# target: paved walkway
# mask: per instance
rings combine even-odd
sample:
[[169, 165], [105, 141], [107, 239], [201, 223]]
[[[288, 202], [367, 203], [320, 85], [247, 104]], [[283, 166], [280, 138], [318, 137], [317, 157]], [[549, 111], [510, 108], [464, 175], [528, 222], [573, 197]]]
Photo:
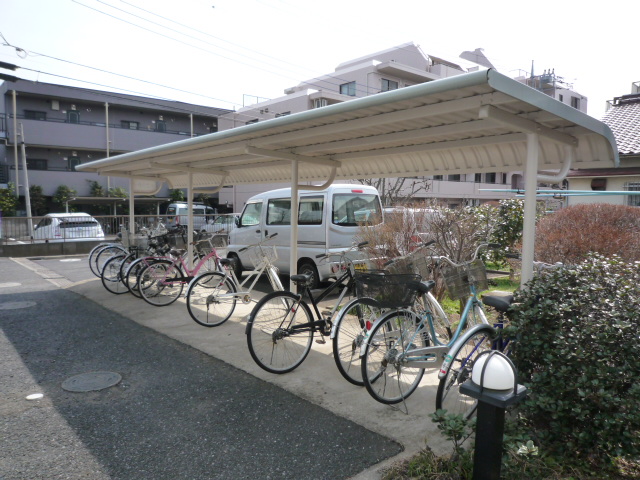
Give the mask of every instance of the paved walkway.
[[[242, 413], [253, 415], [252, 427], [259, 434], [251, 443], [250, 452], [264, 451], [263, 455], [281, 455], [294, 451], [307, 460], [308, 465], [319, 466], [323, 473], [272, 472], [274, 478], [343, 478], [347, 475], [359, 480], [380, 478], [379, 469], [393, 461], [410, 456], [425, 446], [425, 441], [438, 452], [448, 451], [448, 446], [428, 417], [435, 403], [435, 377], [430, 375], [406, 403], [408, 414], [375, 402], [363, 388], [356, 387], [343, 380], [334, 364], [329, 343], [322, 345], [315, 343], [307, 360], [295, 371], [285, 375], [273, 375], [263, 371], [252, 360], [248, 352], [244, 331], [245, 319], [252, 305], [239, 305], [233, 318], [221, 327], [209, 329], [200, 326], [191, 320], [182, 301], [168, 307], [154, 307], [130, 295], [113, 295], [105, 290], [98, 279], [92, 278], [84, 256], [78, 263], [66, 259], [18, 260], [0, 259], [3, 268], [8, 261], [17, 269], [39, 279], [63, 295], [75, 298], [71, 305], [94, 305], [100, 313], [85, 312], [83, 317], [96, 329], [95, 322], [102, 326], [105, 315], [117, 318], [118, 329], [100, 333], [116, 352], [123, 342], [137, 349], [137, 338], [147, 331], [138, 327], [147, 327], [162, 334], [159, 338], [173, 339], [208, 355], [194, 357], [181, 365], [185, 372], [190, 371], [189, 365], [204, 375], [196, 381], [198, 385], [207, 384], [213, 389], [223, 361], [233, 371], [242, 371], [251, 375], [235, 374], [245, 382], [261, 380], [260, 394], [241, 399], [244, 390], [239, 387], [231, 403], [237, 404], [236, 414], [226, 418], [228, 404], [220, 400], [214, 405], [226, 407], [221, 409], [211, 405], [212, 398], [218, 398], [219, 391], [203, 389], [188, 408], [225, 418], [227, 424], [235, 425]], [[272, 391], [286, 391], [324, 413], [315, 421], [277, 406], [276, 400], [262, 400], [263, 395], [268, 397]], [[207, 443], [207, 439], [190, 437], [190, 429], [181, 427], [178, 422], [172, 427], [177, 431], [156, 433], [177, 435], [176, 447], [197, 453]], [[246, 450], [234, 449], [228, 438], [213, 435], [217, 453], [226, 452], [237, 462], [249, 455]], [[345, 443], [341, 442], [341, 430], [328, 422], [328, 418], [346, 419], [349, 425], [357, 425], [359, 433]], [[162, 378], [173, 381], [182, 371], [164, 364], [152, 367], [150, 372], [172, 372]], [[369, 454], [373, 443], [382, 446], [364, 460], [355, 461], [349, 451], [353, 447]], [[176, 411], [184, 411], [184, 396], [169, 401], [168, 405]], [[159, 381], [154, 387], [159, 398], [165, 397], [168, 386]], [[301, 426], [303, 435], [297, 436], [286, 428], [291, 425]], [[256, 420], [269, 418], [281, 420], [274, 425], [259, 424]], [[212, 474], [208, 477], [189, 476], [161, 478], [229, 478]], [[284, 438], [279, 441], [272, 439], [274, 431], [284, 431]], [[178, 383], [177, 390], [190, 389], [191, 383]], [[161, 348], [171, 364], [175, 354]], [[157, 399], [147, 390], [148, 397], [140, 401], [153, 402]], [[88, 477], [73, 478], [136, 478], [129, 476]], [[0, 288], [0, 302], [8, 300], [2, 293], [11, 293]], [[124, 362], [109, 368], [126, 370]], [[123, 325], [131, 325], [132, 332], [124, 334]], [[31, 389], [37, 389], [41, 382], [36, 378]], [[339, 473], [330, 469], [331, 465], [340, 465]], [[241, 428], [236, 428], [242, 437], [249, 434]], [[317, 440], [310, 445], [304, 442], [308, 437]], [[131, 380], [124, 375], [123, 383], [131, 385]], [[79, 295], [92, 302], [77, 300]], [[269, 478], [259, 474], [250, 478]], [[17, 340], [9, 340], [8, 348]]]

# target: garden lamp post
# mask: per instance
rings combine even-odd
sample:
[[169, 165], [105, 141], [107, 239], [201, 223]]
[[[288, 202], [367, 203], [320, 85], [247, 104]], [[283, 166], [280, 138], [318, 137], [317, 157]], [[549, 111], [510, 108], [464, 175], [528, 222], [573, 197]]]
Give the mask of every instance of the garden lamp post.
[[473, 480], [499, 480], [501, 466], [505, 413], [505, 408], [526, 398], [527, 392], [526, 387], [517, 383], [517, 373], [513, 362], [501, 352], [493, 350], [481, 353], [477, 358], [472, 371], [471, 379], [466, 381], [460, 388], [460, 392], [478, 400], [476, 435], [474, 458]]

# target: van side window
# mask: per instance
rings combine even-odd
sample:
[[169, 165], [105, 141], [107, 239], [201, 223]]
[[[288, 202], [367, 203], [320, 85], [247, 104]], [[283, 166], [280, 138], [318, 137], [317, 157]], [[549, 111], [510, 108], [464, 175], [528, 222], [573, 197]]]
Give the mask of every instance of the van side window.
[[248, 203], [245, 208], [242, 214], [240, 221], [240, 226], [252, 226], [260, 224], [260, 219], [262, 207], [262, 202], [258, 202], [256, 203]]
[[322, 217], [324, 205], [324, 199], [321, 195], [317, 197], [307, 197], [301, 198], [299, 208], [299, 225], [322, 225]]
[[365, 222], [372, 224], [377, 224], [381, 222], [382, 216], [380, 203], [377, 195], [354, 192], [350, 194], [335, 194], [333, 200], [333, 205], [332, 220], [334, 224], [344, 226], [356, 226], [360, 223]]
[[267, 217], [266, 222], [267, 225], [290, 225], [291, 217], [291, 199], [271, 199], [268, 203]]

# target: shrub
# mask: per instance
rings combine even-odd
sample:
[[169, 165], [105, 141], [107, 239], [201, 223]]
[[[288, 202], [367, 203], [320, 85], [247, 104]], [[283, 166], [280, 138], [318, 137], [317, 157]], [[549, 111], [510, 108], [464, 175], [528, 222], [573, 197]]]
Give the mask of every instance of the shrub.
[[606, 256], [619, 255], [624, 261], [633, 261], [640, 258], [640, 209], [636, 207], [606, 204], [584, 204], [568, 207], [545, 217], [538, 222], [536, 234], [536, 259], [548, 263], [560, 262], [574, 264], [584, 260], [589, 253], [596, 252]]
[[511, 315], [517, 334], [513, 355], [521, 380], [526, 382], [530, 390], [529, 398], [520, 406], [520, 412], [529, 431], [544, 451], [557, 456], [607, 465], [616, 457], [637, 458], [640, 454], [640, 382], [640, 343], [638, 337], [640, 302], [640, 262], [628, 264], [615, 257], [610, 259], [597, 255], [590, 255], [588, 259], [576, 266], [553, 270], [547, 275], [534, 277], [517, 296]]

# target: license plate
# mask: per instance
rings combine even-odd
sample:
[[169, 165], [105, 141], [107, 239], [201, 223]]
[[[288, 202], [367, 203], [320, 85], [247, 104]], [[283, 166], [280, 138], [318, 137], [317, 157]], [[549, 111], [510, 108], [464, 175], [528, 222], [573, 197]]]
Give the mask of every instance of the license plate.
[[368, 271], [368, 267], [366, 263], [357, 263], [359, 264], [354, 264], [354, 269], [357, 271], [364, 272]]

